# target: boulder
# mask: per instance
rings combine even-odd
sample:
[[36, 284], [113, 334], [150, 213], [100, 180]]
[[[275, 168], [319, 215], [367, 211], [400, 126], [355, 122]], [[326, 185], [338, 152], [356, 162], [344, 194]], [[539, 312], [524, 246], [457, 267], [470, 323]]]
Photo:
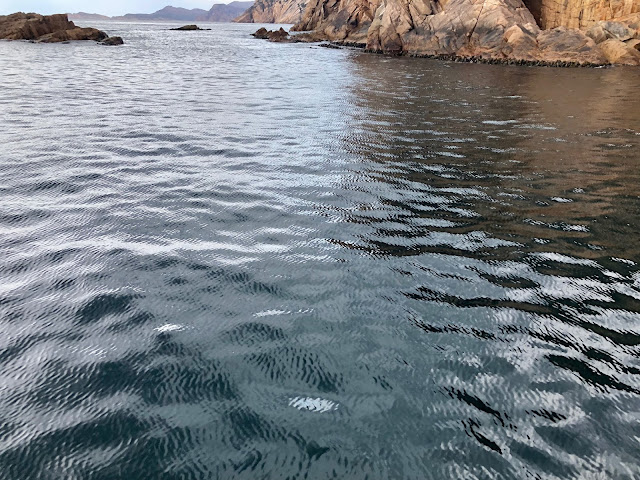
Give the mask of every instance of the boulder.
[[640, 65], [640, 52], [633, 47], [619, 40], [611, 38], [598, 45], [600, 49], [606, 57], [610, 63], [629, 65]]
[[100, 45], [114, 46], [123, 45], [124, 43], [123, 39], [121, 37], [117, 36], [112, 36], [114, 37], [109, 37], [101, 42], [100, 41]]
[[633, 39], [626, 42], [625, 42], [627, 45], [628, 46], [635, 49], [636, 50], [640, 51], [640, 39]]
[[291, 41], [288, 32], [281, 27], [279, 30], [269, 31], [262, 27], [251, 35], [257, 38], [262, 39], [266, 39], [275, 42], [287, 42]]
[[268, 39], [268, 35], [269, 31], [266, 28], [262, 27], [252, 34], [251, 35], [259, 39]]

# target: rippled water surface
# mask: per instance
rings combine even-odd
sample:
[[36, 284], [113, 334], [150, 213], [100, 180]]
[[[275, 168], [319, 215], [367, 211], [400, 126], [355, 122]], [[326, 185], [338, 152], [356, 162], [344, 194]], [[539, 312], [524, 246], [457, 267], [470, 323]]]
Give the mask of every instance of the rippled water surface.
[[103, 24], [108, 33], [124, 36], [126, 45], [0, 43], [0, 470], [2, 479], [372, 479], [632, 479], [640, 477], [640, 107], [637, 69], [546, 69], [463, 64], [367, 55], [354, 51], [269, 43], [248, 37], [255, 25], [212, 25], [212, 32], [168, 32], [165, 25]]

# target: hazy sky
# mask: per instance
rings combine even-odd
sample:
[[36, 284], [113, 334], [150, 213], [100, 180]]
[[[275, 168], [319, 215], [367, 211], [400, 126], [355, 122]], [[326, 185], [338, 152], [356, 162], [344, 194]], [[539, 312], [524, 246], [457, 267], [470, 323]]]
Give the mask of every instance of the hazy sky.
[[28, 12], [35, 12], [44, 14], [59, 13], [74, 13], [80, 11], [110, 15], [120, 15], [126, 13], [151, 13], [162, 8], [167, 5], [186, 8], [200, 8], [208, 10], [215, 3], [228, 3], [232, 0], [93, 0], [89, 1], [85, 0], [0, 0], [0, 15], [19, 11]]

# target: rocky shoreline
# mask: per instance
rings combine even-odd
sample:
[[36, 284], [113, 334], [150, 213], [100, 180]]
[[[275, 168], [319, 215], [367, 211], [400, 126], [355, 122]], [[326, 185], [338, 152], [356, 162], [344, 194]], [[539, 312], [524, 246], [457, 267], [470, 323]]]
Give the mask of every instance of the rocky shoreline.
[[290, 30], [302, 33], [295, 35], [268, 39], [274, 41], [290, 42], [307, 41], [311, 42], [328, 41], [338, 44], [362, 47], [369, 52], [432, 58], [441, 58], [457, 61], [522, 65], [577, 66], [640, 65], [640, 0], [604, 0], [588, 3], [584, 0], [567, 0], [561, 4], [554, 0], [373, 0], [367, 2], [357, 0], [311, 0], [307, 6], [302, 20]]
[[38, 43], [57, 43], [73, 41], [96, 41], [103, 45], [120, 45], [124, 43], [121, 37], [111, 37], [99, 29], [78, 27], [70, 20], [66, 14], [46, 15], [41, 15], [34, 13], [25, 13], [19, 12], [10, 15], [0, 16], [0, 39], [11, 40], [25, 40]]
[[362, 50], [367, 53], [378, 54], [390, 54], [396, 56], [405, 56], [415, 58], [427, 58], [462, 63], [471, 63], [501, 65], [534, 66], [545, 67], [580, 68], [601, 68], [614, 65], [608, 62], [600, 63], [569, 61], [558, 60], [552, 61], [505, 58], [490, 58], [479, 56], [461, 56], [453, 54], [426, 54], [399, 52], [385, 52], [381, 50], [368, 49], [366, 43], [356, 42], [334, 41], [325, 41], [314, 32], [307, 32], [291, 35], [282, 28], [272, 31], [268, 31], [263, 27], [251, 35], [259, 39], [263, 39], [278, 43], [319, 43], [319, 47], [340, 49], [344, 47]]

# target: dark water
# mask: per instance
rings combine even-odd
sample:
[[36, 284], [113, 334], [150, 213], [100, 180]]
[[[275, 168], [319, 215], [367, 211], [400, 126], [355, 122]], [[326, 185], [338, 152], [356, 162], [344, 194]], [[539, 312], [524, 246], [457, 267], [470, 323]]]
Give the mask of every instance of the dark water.
[[165, 32], [165, 26], [107, 24], [102, 27], [125, 38], [127, 46], [0, 44], [0, 478], [5, 479], [444, 479], [631, 479], [640, 477], [640, 155], [640, 70], [619, 68], [602, 70], [502, 67], [383, 57], [297, 45], [277, 45], [248, 38], [257, 25], [215, 25], [212, 32]]

